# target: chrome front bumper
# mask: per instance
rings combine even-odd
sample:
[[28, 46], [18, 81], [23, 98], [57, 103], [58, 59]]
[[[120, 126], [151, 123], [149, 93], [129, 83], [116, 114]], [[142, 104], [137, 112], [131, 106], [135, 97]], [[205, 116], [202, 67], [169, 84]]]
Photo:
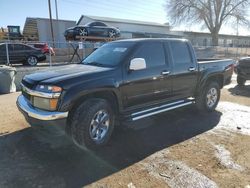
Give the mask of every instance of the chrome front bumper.
[[28, 117], [33, 118], [39, 120], [47, 121], [56, 120], [64, 119], [68, 117], [68, 112], [53, 112], [41, 110], [36, 108], [29, 104], [29, 103], [25, 98], [23, 95], [20, 95], [17, 100], [17, 106], [21, 112], [28, 116]]

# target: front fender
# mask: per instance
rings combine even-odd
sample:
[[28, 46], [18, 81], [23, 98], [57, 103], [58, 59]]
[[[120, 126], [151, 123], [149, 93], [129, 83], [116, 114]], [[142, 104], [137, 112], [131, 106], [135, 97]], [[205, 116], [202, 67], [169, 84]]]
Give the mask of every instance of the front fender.
[[72, 87], [63, 92], [60, 98], [59, 105], [59, 111], [68, 111], [74, 106], [77, 101], [83, 97], [92, 93], [94, 93], [104, 91], [109, 91], [113, 93], [117, 97], [119, 108], [122, 106], [121, 101], [121, 96], [119, 88], [119, 83], [113, 79], [109, 78], [111, 79], [100, 80], [96, 80], [82, 84], [75, 85]]

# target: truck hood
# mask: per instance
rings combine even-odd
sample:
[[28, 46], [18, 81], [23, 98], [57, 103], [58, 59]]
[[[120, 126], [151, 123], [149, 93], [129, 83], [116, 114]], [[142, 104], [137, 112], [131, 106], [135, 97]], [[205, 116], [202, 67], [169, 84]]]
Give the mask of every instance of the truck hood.
[[88, 77], [96, 73], [105, 72], [113, 69], [114, 68], [109, 68], [96, 66], [79, 64], [73, 64], [75, 65], [70, 65], [54, 67], [44, 70], [28, 75], [24, 77], [22, 82], [30, 87], [32, 87], [38, 84], [57, 84], [61, 81], [63, 81], [68, 80], [72, 78], [85, 76]]

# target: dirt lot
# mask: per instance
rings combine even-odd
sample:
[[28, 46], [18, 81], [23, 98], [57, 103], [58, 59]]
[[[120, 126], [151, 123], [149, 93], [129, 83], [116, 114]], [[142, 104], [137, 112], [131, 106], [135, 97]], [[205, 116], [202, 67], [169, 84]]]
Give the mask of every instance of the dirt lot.
[[232, 84], [223, 89], [220, 103], [216, 112], [208, 114], [198, 114], [191, 106], [189, 107], [166, 113], [131, 124], [131, 129], [125, 130], [116, 129], [109, 146], [94, 152], [81, 150], [74, 146], [68, 138], [54, 127], [38, 128], [30, 128], [15, 106], [15, 101], [19, 93], [0, 96], [0, 183], [0, 187], [98, 187], [191, 187], [201, 188], [206, 187], [241, 187], [250, 188], [250, 81], [244, 89], [237, 87], [234, 80]]

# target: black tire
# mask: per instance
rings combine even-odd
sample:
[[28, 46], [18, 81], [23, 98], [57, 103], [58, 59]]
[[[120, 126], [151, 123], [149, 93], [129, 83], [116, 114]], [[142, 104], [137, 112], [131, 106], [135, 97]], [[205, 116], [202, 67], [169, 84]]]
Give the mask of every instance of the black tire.
[[83, 28], [79, 30], [79, 36], [83, 37], [84, 36], [88, 36], [88, 32], [86, 28]]
[[244, 86], [246, 81], [247, 80], [238, 75], [237, 78], [237, 82], [239, 86]]
[[32, 55], [28, 57], [26, 63], [28, 64], [26, 65], [32, 66], [36, 66], [38, 62], [38, 58], [35, 56]]
[[[70, 126], [70, 132], [68, 129], [67, 132], [71, 134], [72, 139], [75, 144], [81, 148], [86, 149], [86, 148], [91, 149], [96, 149], [100, 147], [106, 145], [109, 140], [113, 131], [114, 127], [115, 120], [115, 116], [110, 106], [106, 100], [102, 99], [88, 99], [88, 100], [84, 102], [75, 109], [70, 121], [69, 120]], [[96, 140], [92, 137], [96, 136], [91, 134], [94, 128], [93, 122], [95, 118], [100, 115], [98, 113], [102, 112], [102, 111], [108, 114], [108, 120], [109, 124], [107, 130], [102, 138], [99, 140]], [[98, 126], [104, 125], [104, 124], [100, 123], [95, 127], [96, 133], [97, 139], [98, 139], [97, 132], [100, 133], [105, 133], [100, 130], [96, 130]]]
[[110, 38], [115, 38], [116, 37], [116, 33], [115, 30], [111, 29], [110, 31], [109, 29], [108, 36]]
[[[208, 82], [205, 86], [203, 90], [201, 91], [200, 92], [196, 98], [196, 106], [199, 111], [204, 112], [210, 112], [214, 111], [218, 104], [220, 97], [220, 87], [218, 83], [213, 81], [214, 82]], [[216, 95], [216, 98], [214, 98], [212, 97]], [[209, 93], [212, 92], [213, 94]]]

